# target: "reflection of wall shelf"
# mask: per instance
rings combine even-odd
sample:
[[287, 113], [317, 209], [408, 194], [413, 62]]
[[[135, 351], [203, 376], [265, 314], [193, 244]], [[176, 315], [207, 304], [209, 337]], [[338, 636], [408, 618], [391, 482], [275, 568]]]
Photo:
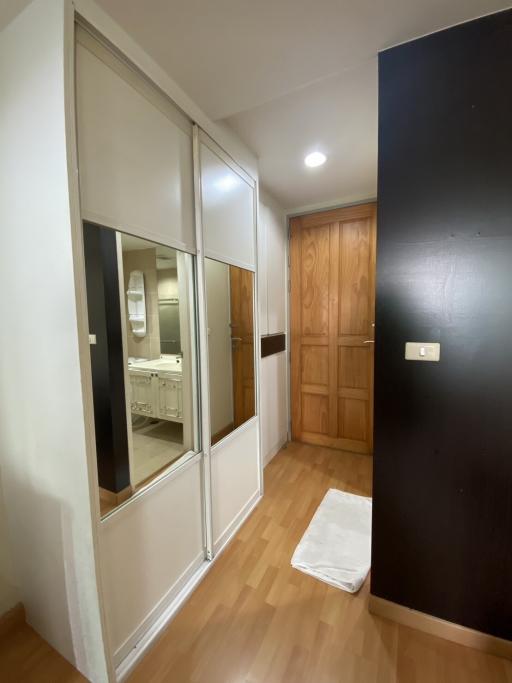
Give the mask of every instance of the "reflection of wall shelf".
[[158, 303], [162, 305], [178, 305], [179, 301], [178, 297], [173, 297], [169, 298], [162, 298], [158, 300]]
[[134, 270], [130, 272], [127, 295], [128, 318], [133, 334], [138, 337], [144, 337], [146, 334], [146, 314], [145, 293], [144, 276], [142, 271], [138, 270]]

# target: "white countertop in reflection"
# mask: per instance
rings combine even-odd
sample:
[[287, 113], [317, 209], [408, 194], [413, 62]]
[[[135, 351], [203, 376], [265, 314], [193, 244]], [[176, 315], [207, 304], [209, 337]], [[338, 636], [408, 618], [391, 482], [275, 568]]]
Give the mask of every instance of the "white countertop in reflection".
[[129, 360], [129, 370], [147, 370], [157, 372], [175, 372], [182, 373], [182, 357], [174, 355], [163, 355], [159, 358], [150, 360]]

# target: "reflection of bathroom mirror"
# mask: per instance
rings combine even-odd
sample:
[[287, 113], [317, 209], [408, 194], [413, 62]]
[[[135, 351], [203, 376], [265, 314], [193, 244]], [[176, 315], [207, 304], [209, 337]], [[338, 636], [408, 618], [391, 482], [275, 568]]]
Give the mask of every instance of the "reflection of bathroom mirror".
[[180, 315], [177, 258], [161, 252], [157, 259], [157, 282], [159, 317], [160, 333], [160, 350], [162, 354], [175, 354], [181, 352], [180, 337]]
[[255, 415], [253, 288], [254, 275], [251, 271], [206, 258], [205, 264], [208, 328], [211, 429], [212, 445]]
[[193, 257], [174, 249], [97, 226], [84, 224], [84, 243], [91, 346], [91, 357], [101, 511], [106, 514], [169, 467], [184, 454], [198, 449], [196, 431], [194, 387], [192, 381], [195, 358]]

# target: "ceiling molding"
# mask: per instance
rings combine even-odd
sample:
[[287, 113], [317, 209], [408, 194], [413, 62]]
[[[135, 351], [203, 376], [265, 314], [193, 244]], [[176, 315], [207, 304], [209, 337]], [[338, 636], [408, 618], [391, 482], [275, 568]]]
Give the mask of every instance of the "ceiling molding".
[[342, 199], [334, 200], [331, 202], [325, 202], [292, 208], [285, 211], [288, 218], [291, 218], [321, 211], [343, 208], [364, 204], [377, 202], [377, 197], [355, 197], [349, 198], [345, 197]]

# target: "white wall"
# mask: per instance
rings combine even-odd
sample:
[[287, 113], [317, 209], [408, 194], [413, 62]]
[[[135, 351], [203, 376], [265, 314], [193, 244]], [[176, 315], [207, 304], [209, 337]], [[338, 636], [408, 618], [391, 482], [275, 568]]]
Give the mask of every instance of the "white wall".
[[[288, 308], [287, 223], [285, 212], [273, 198], [265, 191], [260, 191], [258, 237], [259, 299], [260, 335], [283, 333], [287, 333], [287, 312]], [[261, 369], [261, 432], [263, 461], [266, 465], [287, 440], [288, 430], [288, 372], [287, 351], [261, 359], [260, 365]]]
[[288, 440], [288, 396], [287, 353], [286, 351], [261, 359], [261, 435], [263, 464], [267, 464]]
[[157, 270], [157, 281], [158, 299], [167, 299], [174, 298], [179, 296], [177, 268], [172, 268]]
[[275, 200], [265, 190], [260, 190], [259, 213], [258, 252], [260, 308], [260, 335], [286, 332], [287, 320], [287, 281], [288, 277], [287, 268], [287, 221], [285, 212]]
[[2, 237], [0, 252], [0, 285], [3, 321], [8, 321], [1, 336], [0, 361], [0, 448], [3, 483], [20, 594], [30, 624], [88, 678], [96, 683], [108, 680], [97, 587], [82, 388], [68, 176], [65, 104], [67, 64], [65, 30], [69, 30], [69, 4], [63, 0], [34, 0], [0, 35], [0, 221]]
[[7, 514], [7, 510], [4, 499], [0, 471], [0, 616], [1, 616], [19, 602], [20, 598], [14, 566], [8, 533]]

